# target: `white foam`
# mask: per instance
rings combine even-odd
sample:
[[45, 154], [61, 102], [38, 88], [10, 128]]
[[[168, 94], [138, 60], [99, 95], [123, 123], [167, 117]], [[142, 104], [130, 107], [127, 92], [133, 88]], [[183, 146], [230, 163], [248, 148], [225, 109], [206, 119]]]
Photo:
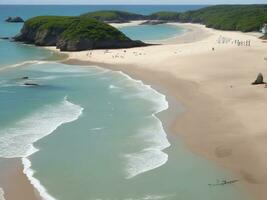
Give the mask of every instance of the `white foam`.
[[120, 89], [120, 87], [116, 86], [111, 84], [110, 86], [109, 84], [109, 88], [112, 89]]
[[26, 65], [37, 64], [42, 64], [46, 62], [48, 61], [46, 61], [30, 60], [29, 61], [25, 61], [18, 63], [4, 66], [0, 67], [0, 71], [1, 71], [13, 68], [21, 67]]
[[40, 181], [33, 176], [35, 172], [32, 168], [31, 170], [31, 163], [29, 159], [25, 157], [26, 158], [22, 158], [22, 162], [24, 166], [24, 170], [23, 171], [27, 176], [32, 185], [37, 189], [40, 194], [41, 197], [45, 200], [57, 200], [49, 194], [45, 188], [40, 182]]
[[[155, 195], [149, 194], [151, 195], [146, 195], [142, 197], [136, 198], [125, 198], [122, 200], [160, 200], [168, 198], [174, 195]], [[105, 197], [105, 199], [99, 198], [94, 199], [97, 200], [116, 200], [114, 199], [109, 199], [111, 198], [106, 199]]]
[[103, 130], [105, 128], [103, 127], [98, 127], [90, 129], [90, 131], [94, 131]]
[[168, 109], [169, 106], [165, 96], [155, 90], [149, 85], [145, 85], [142, 81], [133, 79], [129, 76], [122, 72], [118, 72], [122, 75], [131, 81], [124, 85], [129, 87], [133, 87], [137, 90], [134, 94], [125, 96], [127, 98], [131, 98], [133, 97], [138, 98], [142, 98], [151, 101], [154, 105], [155, 110], [151, 117], [156, 121], [152, 126], [140, 131], [138, 135], [136, 136], [139, 141], [145, 142], [147, 147], [138, 152], [124, 155], [127, 160], [126, 169], [126, 178], [128, 179], [157, 168], [165, 164], [168, 160], [168, 154], [162, 151], [171, 145], [168, 140], [161, 121], [154, 115], [164, 110]]
[[165, 133], [161, 122], [154, 114], [153, 116], [157, 122], [154, 127], [150, 127], [144, 130], [140, 131], [140, 133], [136, 136], [140, 141], [145, 142], [148, 147], [144, 149], [139, 152], [134, 153], [125, 155], [128, 161], [127, 166], [127, 174], [126, 178], [132, 178], [140, 174], [157, 168], [165, 164], [168, 160], [168, 154], [162, 151], [170, 146], [170, 145], [169, 141], [168, 141], [166, 133]]
[[158, 200], [165, 199], [171, 196], [172, 195], [146, 195], [146, 196], [136, 199], [134, 199], [128, 198], [124, 200]]
[[67, 123], [77, 120], [82, 113], [83, 108], [68, 101], [66, 97], [61, 102], [53, 105], [49, 105], [44, 107], [36, 112], [32, 114], [28, 117], [19, 121], [11, 128], [7, 128], [0, 131], [0, 157], [9, 158], [21, 157], [24, 165], [24, 172], [27, 176], [30, 181], [33, 185], [39, 192], [42, 198], [46, 200], [55, 200], [52, 196], [47, 193], [45, 189], [37, 179], [33, 177], [34, 171], [30, 168], [31, 166], [30, 160], [27, 157], [33, 154], [39, 150], [33, 146], [34, 142], [35, 142], [48, 135], [55, 131], [60, 125]]
[[13, 127], [0, 130], [0, 157], [8, 158], [21, 157], [26, 157], [32, 154], [34, 150], [33, 143], [46, 136], [50, 134], [55, 130], [62, 124], [74, 121], [81, 115], [83, 109], [78, 105], [73, 104], [65, 99], [63, 101], [57, 104], [53, 105], [48, 105], [34, 113], [28, 117], [19, 121], [15, 123]]
[[0, 200], [5, 200], [4, 195], [4, 191], [1, 187], [0, 189]]
[[[84, 68], [77, 66], [78, 67], [74, 66], [62, 65], [64, 64], [60, 65], [59, 64], [57, 68], [55, 65], [48, 65], [44, 67], [46, 68], [35, 67], [27, 68], [28, 70], [35, 71], [45, 72], [52, 73], [80, 73], [87, 72], [88, 74], [89, 70], [86, 68]], [[39, 63], [41, 62], [37, 63], [38, 64], [45, 64], [44, 63]], [[56, 62], [53, 63], [57, 64]]]
[[167, 100], [166, 101], [166, 96], [160, 93], [154, 89], [149, 85], [144, 84], [141, 80], [136, 80], [132, 79], [129, 75], [122, 73], [124, 72], [119, 71], [118, 73], [119, 73], [125, 77], [127, 78], [125, 79], [132, 80], [129, 82], [128, 80], [128, 83], [124, 83], [125, 86], [133, 87], [136, 88], [137, 91], [133, 94], [129, 95], [127, 95], [123, 98], [129, 98], [136, 97], [146, 99], [150, 101], [155, 105], [155, 109], [156, 111], [154, 114], [158, 113], [164, 110], [168, 109], [169, 106]]

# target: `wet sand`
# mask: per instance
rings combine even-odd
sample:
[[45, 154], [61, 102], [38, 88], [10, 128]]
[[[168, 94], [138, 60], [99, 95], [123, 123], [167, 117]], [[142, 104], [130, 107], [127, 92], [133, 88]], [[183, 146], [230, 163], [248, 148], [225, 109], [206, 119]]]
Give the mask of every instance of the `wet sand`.
[[20, 158], [5, 159], [1, 158], [0, 161], [1, 170], [0, 173], [0, 187], [3, 188], [4, 192], [4, 198], [7, 200], [36, 200], [41, 199], [38, 193], [32, 186], [27, 177], [23, 172], [23, 166]]

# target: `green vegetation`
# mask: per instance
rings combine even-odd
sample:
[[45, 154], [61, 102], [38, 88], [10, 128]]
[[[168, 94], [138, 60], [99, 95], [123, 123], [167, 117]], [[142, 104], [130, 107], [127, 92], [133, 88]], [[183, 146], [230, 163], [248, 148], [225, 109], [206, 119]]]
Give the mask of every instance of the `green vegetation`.
[[222, 5], [218, 6], [213, 6], [194, 11], [189, 11], [181, 14], [178, 21], [185, 22], [202, 23], [209, 27], [222, 30], [235, 30], [244, 32], [255, 31], [259, 31], [263, 24], [267, 22], [267, 5]]
[[87, 17], [91, 17], [102, 21], [115, 22], [126, 22], [132, 20], [154, 20], [183, 22], [201, 23], [208, 27], [223, 30], [235, 30], [244, 32], [255, 31], [259, 31], [263, 24], [267, 22], [267, 5], [220, 5], [216, 6], [212, 6], [193, 11], [188, 11], [183, 13], [173, 12], [159, 12], [146, 16], [127, 12], [117, 11], [99, 11], [95, 12], [87, 13], [81, 16]]
[[108, 11], [101, 11], [91, 12], [81, 15], [83, 17], [95, 18], [96, 19], [107, 22], [126, 22], [132, 20], [137, 20], [142, 19], [145, 17], [142, 15], [121, 11], [112, 11], [106, 10]]
[[50, 16], [41, 16], [37, 17], [27, 20], [24, 25], [28, 28], [34, 29], [36, 32], [45, 30], [49, 31], [53, 30], [54, 31], [61, 31], [60, 37], [69, 40], [78, 40], [84, 38], [89, 39], [93, 41], [104, 40], [118, 40], [122, 41], [129, 40], [124, 34], [115, 28], [107, 24], [92, 18], [76, 17], [51, 16]]
[[76, 17], [71, 17], [47, 16], [39, 16], [30, 19], [25, 22], [25, 26], [30, 27], [36, 29], [43, 30], [53, 28], [61, 29], [65, 29], [68, 28], [69, 25], [75, 21]]
[[178, 21], [179, 19], [180, 14], [176, 12], [156, 12], [158, 13], [154, 13], [148, 16], [148, 19], [153, 20], [159, 20], [174, 21]]
[[126, 48], [139, 47], [149, 45], [139, 41], [134, 41], [130, 39], [121, 32], [115, 28], [105, 23], [94, 18], [85, 17], [81, 16], [77, 17], [51, 16], [40, 16], [38, 17], [32, 18], [26, 21], [21, 31], [18, 35], [14, 37], [14, 40], [26, 43], [34, 44], [40, 46], [55, 46], [62, 51], [79, 51], [91, 49], [103, 49]]

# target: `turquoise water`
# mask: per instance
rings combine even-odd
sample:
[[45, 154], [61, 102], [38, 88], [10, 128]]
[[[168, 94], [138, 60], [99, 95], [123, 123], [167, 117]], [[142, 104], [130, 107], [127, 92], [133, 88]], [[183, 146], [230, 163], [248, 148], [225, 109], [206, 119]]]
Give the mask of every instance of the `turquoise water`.
[[124, 27], [120, 28], [121, 31], [131, 38], [137, 40], [149, 41], [158, 40], [163, 40], [168, 38], [172, 38], [178, 35], [180, 35], [186, 33], [186, 30], [181, 27], [173, 25], [163, 24], [159, 25], [148, 25]]
[[[49, 61], [54, 55], [48, 50], [0, 40], [0, 111], [0, 157], [9, 158], [20, 157], [25, 167], [24, 171], [44, 199], [73, 200], [156, 200], [160, 199], [171, 200], [245, 200], [242, 188], [238, 185], [228, 185], [221, 187], [210, 187], [208, 183], [216, 183], [216, 179], [231, 179], [231, 175], [219, 168], [215, 164], [191, 154], [177, 137], [166, 135], [161, 122], [156, 116], [157, 113], [168, 108], [168, 103], [164, 95], [139, 81], [134, 80], [122, 73], [108, 70], [93, 66], [82, 67], [73, 65], [66, 65], [53, 61]], [[64, 15], [68, 7], [47, 6], [41, 7], [9, 7], [5, 8], [0, 14], [1, 19], [9, 13], [22, 12], [29, 16], [38, 13], [51, 13], [65, 9]], [[18, 31], [19, 25], [8, 24], [6, 29], [0, 29], [0, 34], [12, 35]], [[142, 12], [150, 10], [155, 11], [161, 7], [141, 7], [131, 7], [127, 9], [136, 9]], [[24, 86], [24, 82], [39, 83], [39, 87]], [[78, 13], [86, 8], [77, 6], [70, 13]], [[155, 35], [163, 31], [153, 27]], [[29, 81], [20, 78], [26, 76], [30, 77]]]

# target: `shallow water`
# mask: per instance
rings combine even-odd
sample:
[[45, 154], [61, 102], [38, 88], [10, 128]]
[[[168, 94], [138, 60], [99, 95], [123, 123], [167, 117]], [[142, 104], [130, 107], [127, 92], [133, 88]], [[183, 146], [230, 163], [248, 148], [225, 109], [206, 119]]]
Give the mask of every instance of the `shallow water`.
[[[57, 199], [161, 199], [200, 199], [211, 200], [215, 197], [219, 200], [227, 199], [232, 200], [240, 199], [236, 188], [232, 186], [210, 188], [208, 184], [215, 183], [217, 179], [230, 178], [230, 174], [225, 173], [209, 162], [193, 155], [185, 149], [176, 138], [167, 139], [166, 135], [159, 120], [153, 114], [167, 108], [168, 104], [164, 96], [139, 81], [134, 81], [124, 74], [94, 67], [86, 68], [75, 66], [70, 66], [53, 62], [33, 64], [15, 70], [3, 72], [4, 78], [0, 78], [0, 98], [3, 102], [0, 106], [1, 111], [12, 105], [16, 105], [16, 111], [1, 112], [0, 157], [25, 157], [32, 154], [29, 159], [23, 159], [26, 168], [32, 165], [32, 169], [30, 168], [25, 171], [35, 185], [42, 191], [42, 196], [50, 199], [48, 193]], [[22, 81], [18, 79], [22, 74], [31, 77], [31, 81], [38, 82], [41, 87], [26, 87], [22, 85]], [[36, 171], [34, 176], [32, 170]], [[44, 188], [48, 190], [47, 194]]]
[[[141, 199], [193, 200], [197, 199], [204, 200], [245, 200], [242, 188], [238, 185], [228, 185], [221, 187], [209, 187], [208, 183], [216, 183], [216, 179], [231, 179], [231, 175], [210, 162], [192, 154], [186, 149], [178, 138], [166, 134], [160, 121], [155, 114], [169, 107], [164, 95], [139, 81], [134, 80], [125, 74], [100, 68], [96, 66], [84, 67], [62, 64], [49, 60], [55, 56], [48, 50], [6, 41], [0, 41], [0, 76], [0, 157], [8, 158], [21, 157], [25, 167], [24, 171], [45, 199], [71, 200], [76, 199], [83, 200], [122, 200]], [[25, 17], [40, 13], [50, 14], [69, 7], [33, 7], [31, 12], [28, 7], [9, 8], [0, 13], [1, 19], [10, 11], [12, 16], [17, 8], [17, 14]], [[0, 34], [13, 35], [21, 25], [5, 24], [6, 29], [1, 29]], [[162, 34], [166, 30], [149, 27], [146, 33]], [[70, 14], [77, 14], [86, 8], [80, 7], [71, 10]], [[39, 83], [38, 87], [25, 86], [24, 82]], [[142, 11], [152, 9], [145, 6]], [[60, 14], [68, 14], [67, 10]], [[26, 76], [30, 79], [21, 79]]]
[[179, 26], [172, 25], [166, 24], [162, 24], [158, 25], [148, 25], [124, 27], [120, 28], [121, 31], [131, 38], [136, 40], [149, 41], [158, 40], [162, 40], [175, 37], [186, 33], [187, 30]]

